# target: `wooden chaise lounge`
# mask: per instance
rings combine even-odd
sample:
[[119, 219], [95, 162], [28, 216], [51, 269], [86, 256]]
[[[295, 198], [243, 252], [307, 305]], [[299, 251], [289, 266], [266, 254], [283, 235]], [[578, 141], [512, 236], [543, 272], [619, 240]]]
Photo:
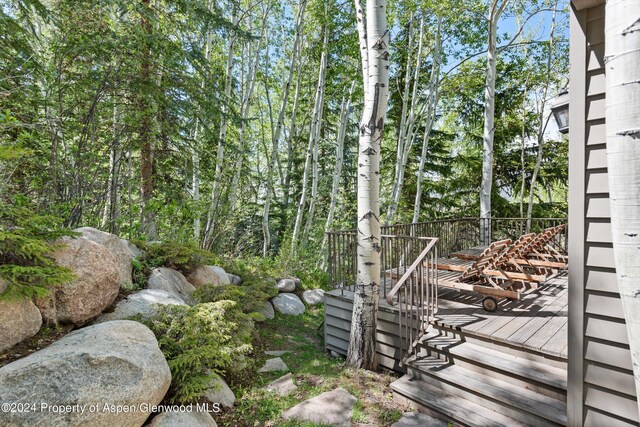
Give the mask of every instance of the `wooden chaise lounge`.
[[[536, 284], [547, 279], [544, 275], [531, 274], [524, 271], [508, 271], [504, 268], [509, 264], [508, 259], [504, 256], [511, 244], [511, 240], [507, 239], [493, 243], [483, 251], [479, 258], [471, 263], [462, 260], [444, 258], [438, 259], [437, 285], [450, 288], [475, 292], [486, 295], [482, 302], [483, 307], [488, 311], [495, 311], [497, 307], [497, 298], [505, 298], [518, 300], [523, 292], [534, 289]], [[399, 279], [404, 272], [397, 269], [388, 271], [385, 273], [392, 278]]]
[[567, 225], [563, 224], [558, 226], [549, 228], [542, 231], [531, 243], [527, 248], [527, 258], [531, 260], [537, 259], [549, 262], [561, 263], [564, 266], [560, 268], [566, 268], [567, 264], [566, 262], [568, 258], [566, 255], [562, 254], [551, 246], [550, 245], [551, 240], [561, 233]]
[[[566, 225], [562, 225], [551, 227], [544, 230], [538, 234], [532, 233], [526, 234], [520, 237], [517, 241], [523, 238], [527, 240], [526, 249], [518, 248], [514, 248], [515, 252], [514, 261], [523, 266], [530, 266], [542, 268], [563, 269], [567, 269], [566, 256], [561, 254], [549, 245], [552, 240], [563, 231]], [[477, 259], [488, 246], [479, 246], [452, 253], [448, 256], [455, 258], [472, 261]]]

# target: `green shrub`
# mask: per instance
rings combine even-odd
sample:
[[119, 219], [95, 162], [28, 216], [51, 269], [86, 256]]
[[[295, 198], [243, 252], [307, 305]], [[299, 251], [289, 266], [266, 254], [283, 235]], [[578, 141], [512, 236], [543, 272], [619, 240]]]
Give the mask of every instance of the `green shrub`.
[[64, 236], [75, 236], [80, 234], [60, 227], [59, 221], [54, 217], [36, 214], [26, 206], [25, 202], [18, 199], [10, 203], [0, 203], [0, 278], [8, 285], [6, 290], [0, 298], [29, 298], [46, 296], [51, 288], [73, 280], [74, 276], [71, 271], [56, 264], [50, 254], [63, 245], [54, 242]]
[[245, 313], [252, 313], [260, 310], [263, 306], [265, 301], [272, 298], [278, 294], [278, 290], [273, 279], [263, 278], [248, 278], [240, 285], [208, 286], [204, 286], [196, 290], [193, 295], [195, 300], [203, 303], [227, 300], [237, 301], [240, 309]]
[[132, 285], [123, 287], [127, 290], [133, 291], [142, 289], [146, 287], [147, 281], [150, 274], [150, 269], [145, 259], [134, 258], [132, 261]]
[[134, 241], [135, 244], [146, 252], [145, 263], [148, 268], [162, 267], [162, 266], [178, 270], [187, 274], [197, 266], [215, 263], [216, 257], [210, 252], [205, 250], [199, 249], [195, 243], [189, 242], [181, 242], [171, 241], [159, 243], [148, 243], [141, 241]]
[[155, 334], [172, 373], [172, 402], [186, 403], [196, 401], [208, 387], [211, 380], [216, 374], [220, 374], [243, 360], [245, 355], [252, 350], [251, 341], [252, 323], [247, 315], [241, 312], [234, 301], [219, 301], [192, 306], [165, 306], [157, 317], [145, 323]]

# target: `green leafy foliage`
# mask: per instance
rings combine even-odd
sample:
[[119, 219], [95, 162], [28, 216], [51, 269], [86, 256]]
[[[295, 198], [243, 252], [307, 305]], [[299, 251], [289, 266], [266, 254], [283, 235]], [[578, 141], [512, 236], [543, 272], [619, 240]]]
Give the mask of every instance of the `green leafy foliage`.
[[216, 259], [215, 255], [210, 251], [199, 249], [195, 243], [191, 242], [179, 242], [175, 241], [161, 242], [151, 242], [135, 241], [136, 245], [146, 252], [145, 262], [149, 268], [161, 267], [162, 266], [178, 270], [184, 273], [188, 273], [197, 266], [215, 263]]
[[274, 280], [266, 278], [263, 279], [257, 278], [239, 285], [211, 286], [204, 286], [198, 289], [194, 294], [195, 299], [200, 302], [213, 302], [225, 300], [231, 300], [237, 302], [241, 310], [245, 313], [253, 313], [261, 309], [265, 301], [277, 295], [278, 291]]
[[73, 280], [74, 276], [69, 269], [58, 266], [51, 256], [54, 251], [63, 245], [55, 242], [65, 236], [74, 236], [78, 234], [66, 229], [59, 227], [59, 222], [51, 216], [39, 215], [20, 202], [0, 204], [0, 277], [7, 285], [6, 291], [2, 294], [2, 298], [29, 298], [46, 296], [51, 289], [68, 281]]
[[156, 335], [160, 347], [169, 365], [172, 374], [171, 397], [172, 402], [192, 402], [198, 399], [209, 386], [212, 379], [241, 362], [252, 349], [251, 340], [252, 323], [249, 317], [240, 311], [234, 301], [219, 301], [190, 307], [182, 306], [165, 306], [157, 317], [152, 320], [145, 322]]

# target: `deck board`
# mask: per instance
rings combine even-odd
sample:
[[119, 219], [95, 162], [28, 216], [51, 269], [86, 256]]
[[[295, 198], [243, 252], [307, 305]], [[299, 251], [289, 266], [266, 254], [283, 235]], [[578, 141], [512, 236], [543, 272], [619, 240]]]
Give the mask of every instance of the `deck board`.
[[499, 302], [499, 310], [494, 313], [486, 312], [481, 306], [482, 297], [468, 292], [447, 289], [439, 292], [439, 310], [436, 316], [438, 324], [449, 326], [493, 340], [563, 358], [567, 358], [567, 309], [568, 299], [567, 272], [561, 272], [541, 284], [537, 290], [523, 296], [522, 300], [516, 301], [503, 300]]
[[[481, 304], [483, 296], [476, 293], [442, 287], [438, 287], [438, 311], [435, 317], [435, 322], [440, 325], [454, 328], [479, 337], [563, 359], [567, 359], [567, 337], [568, 297], [567, 272], [563, 271], [541, 283], [537, 290], [522, 295], [522, 299], [514, 301], [504, 299], [499, 301], [499, 308], [497, 312], [491, 313], [484, 310]], [[384, 299], [380, 299], [380, 308], [389, 312], [385, 315], [390, 317], [397, 307], [389, 306]], [[439, 278], [455, 278], [460, 272], [447, 272], [439, 271]], [[345, 298], [349, 300], [353, 298], [352, 292], [343, 291]]]

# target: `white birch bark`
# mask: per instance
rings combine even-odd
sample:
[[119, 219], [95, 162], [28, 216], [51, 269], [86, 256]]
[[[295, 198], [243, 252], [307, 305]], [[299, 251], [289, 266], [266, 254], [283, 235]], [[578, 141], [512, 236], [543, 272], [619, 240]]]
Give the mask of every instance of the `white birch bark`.
[[[520, 195], [519, 208], [520, 218], [524, 218], [524, 200], [526, 173], [525, 153], [526, 145], [526, 122], [527, 118], [526, 111], [526, 103], [527, 99], [526, 94], [523, 94], [522, 112], [521, 141], [520, 165], [521, 167], [521, 178]], [[525, 80], [525, 88], [528, 86]]]
[[442, 19], [438, 17], [435, 41], [433, 52], [433, 60], [431, 73], [429, 83], [429, 94], [427, 102], [427, 111], [420, 160], [418, 169], [415, 202], [412, 223], [417, 223], [419, 218], [421, 204], [422, 188], [422, 183], [429, 143], [430, 134], [432, 129], [437, 107], [441, 62], [441, 25]]
[[[364, 13], [361, 0], [354, 0], [355, 4], [356, 20], [357, 32], [358, 30], [359, 45], [361, 57], [361, 65], [363, 81], [363, 87], [368, 88], [368, 79], [369, 75], [367, 37], [366, 25]], [[365, 90], [365, 103], [367, 94]]]
[[403, 160], [404, 147], [406, 142], [407, 114], [410, 88], [411, 88], [412, 61], [411, 57], [413, 49], [413, 24], [414, 18], [413, 13], [410, 16], [408, 33], [406, 66], [405, 71], [403, 91], [401, 95], [402, 99], [402, 104], [396, 151], [396, 161], [394, 177], [391, 190], [390, 199], [385, 220], [387, 224], [391, 223], [397, 207], [397, 199], [396, 195], [398, 191], [398, 186]]
[[[211, 195], [211, 201], [208, 212], [205, 234], [203, 243], [205, 247], [209, 247], [213, 238], [216, 212], [218, 207], [220, 194], [220, 183], [222, 170], [222, 166], [224, 159], [224, 148], [228, 124], [226, 116], [228, 111], [227, 104], [231, 99], [231, 94], [233, 78], [234, 54], [235, 44], [237, 37], [234, 35], [229, 37], [225, 70], [224, 100], [222, 107], [222, 114], [218, 140], [214, 173]], [[238, 17], [234, 6], [232, 17], [232, 24], [238, 25]]]
[[389, 73], [389, 54], [390, 38], [386, 21], [386, 0], [368, 0], [366, 6], [366, 25], [368, 84], [365, 88], [365, 103], [359, 130], [358, 168], [357, 237], [357, 276], [354, 295], [352, 324], [347, 359], [347, 363], [351, 366], [360, 368], [373, 369], [377, 368], [376, 353], [376, 330], [381, 271], [380, 258], [381, 247], [379, 186], [380, 180], [380, 151], [388, 99]]
[[[491, 198], [493, 179], [493, 149], [495, 126], [494, 122], [495, 104], [496, 68], [497, 54], [497, 31], [498, 21], [502, 13], [510, 0], [490, 0], [489, 7], [489, 14], [487, 18], [488, 24], [488, 41], [484, 105], [483, 150], [482, 175], [480, 194], [480, 219], [490, 219], [492, 214]], [[487, 227], [482, 226], [480, 230], [480, 239], [483, 244], [488, 244], [490, 238]]]
[[[416, 112], [417, 108], [420, 64], [422, 60], [423, 40], [424, 20], [421, 18], [419, 34], [419, 42], [418, 51], [416, 59], [416, 65], [414, 69], [413, 86], [412, 95], [406, 129], [403, 136], [403, 149], [397, 167], [398, 173], [396, 178], [395, 189], [392, 201], [390, 205], [391, 211], [387, 218], [387, 222], [393, 222], [399, 203], [402, 191], [406, 169], [412, 145], [415, 138], [415, 125], [417, 116]], [[429, 117], [431, 105], [428, 103], [427, 110], [427, 117]], [[430, 132], [431, 123], [428, 123]]]
[[[341, 104], [340, 117], [340, 121], [336, 143], [336, 158], [332, 182], [332, 188], [330, 202], [327, 219], [325, 226], [325, 233], [321, 248], [321, 253], [324, 254], [327, 242], [327, 237], [326, 233], [331, 230], [333, 224], [337, 197], [344, 160], [344, 142], [350, 115], [351, 103], [353, 92], [357, 81], [353, 81], [350, 88], [348, 96], [344, 97]], [[322, 267], [326, 266], [326, 257], [323, 256]]]
[[[318, 81], [310, 126], [309, 140], [307, 148], [302, 180], [302, 188], [292, 235], [292, 252], [295, 253], [298, 245], [305, 207], [306, 207], [307, 193], [310, 172], [315, 175], [311, 178], [315, 181], [317, 178], [317, 145], [319, 137], [319, 133], [322, 105], [323, 101], [322, 96], [324, 88], [324, 79], [326, 67], [326, 57], [325, 50], [323, 49], [320, 66]], [[313, 167], [314, 171], [310, 171]]]
[[311, 195], [309, 203], [309, 209], [305, 228], [302, 241], [305, 241], [308, 237], [312, 227], [318, 190], [318, 154], [320, 142], [320, 137], [322, 126], [324, 106], [325, 83], [327, 63], [328, 45], [328, 29], [325, 30], [323, 45], [323, 50], [321, 55], [320, 72], [318, 87], [318, 93], [319, 99], [318, 104], [318, 110], [315, 129], [312, 167], [312, 178]]
[[291, 195], [291, 174], [293, 166], [294, 149], [293, 144], [294, 137], [297, 133], [296, 124], [296, 120], [300, 96], [302, 72], [303, 63], [301, 53], [305, 48], [301, 47], [298, 52], [297, 67], [296, 88], [294, 94], [293, 104], [290, 122], [291, 123], [289, 132], [287, 136], [287, 163], [285, 172], [286, 174], [284, 184], [284, 209], [287, 210], [290, 203]]
[[[606, 5], [605, 26], [606, 112], [607, 155], [611, 213], [611, 227], [617, 279], [629, 340], [632, 364], [637, 395], [640, 396], [640, 195], [640, 99], [640, 10], [640, 1], [608, 0]], [[637, 405], [640, 412], [640, 398]]]
[[[192, 153], [192, 197], [196, 207], [199, 203], [200, 199], [200, 173], [199, 148], [200, 125], [199, 120], [196, 120], [194, 135], [194, 147]], [[211, 57], [211, 48], [213, 36], [212, 32], [208, 31], [206, 35], [205, 50], [205, 55], [206, 63], [209, 64]], [[200, 238], [201, 228], [201, 220], [199, 212], [194, 220], [194, 239], [198, 242]], [[203, 77], [200, 87], [203, 91], [205, 87], [205, 82]], [[209, 8], [211, 4], [209, 3]]]
[[120, 115], [119, 106], [114, 96], [113, 116], [112, 133], [113, 140], [111, 145], [109, 161], [109, 175], [107, 184], [106, 199], [105, 205], [101, 222], [101, 229], [106, 230], [112, 233], [116, 233], [115, 220], [119, 214], [119, 193], [118, 188], [120, 180], [121, 152], [119, 131]]
[[546, 67], [546, 83], [543, 90], [540, 102], [539, 113], [539, 123], [537, 135], [538, 151], [530, 185], [527, 212], [527, 221], [526, 232], [528, 233], [531, 228], [531, 224], [536, 181], [542, 163], [544, 142], [544, 134], [551, 116], [550, 111], [545, 121], [544, 117], [552, 76], [552, 66], [554, 43], [554, 36], [556, 20], [556, 13], [554, 8], [551, 24], [549, 43], [549, 49]]
[[289, 92], [293, 79], [298, 49], [300, 48], [306, 4], [306, 0], [301, 0], [297, 16], [296, 25], [296, 30], [288, 76], [285, 82], [282, 92], [282, 101], [277, 121], [276, 129], [273, 135], [272, 141], [271, 154], [268, 163], [268, 173], [262, 221], [263, 237], [263, 255], [266, 256], [270, 247], [269, 216], [270, 210], [271, 194], [273, 190], [273, 181], [272, 172], [276, 165], [278, 148], [279, 142], [284, 124], [285, 115]]
[[251, 103], [255, 86], [256, 77], [262, 44], [265, 38], [267, 17], [268, 17], [269, 8], [265, 6], [262, 17], [260, 38], [255, 42], [250, 42], [249, 48], [254, 43], [256, 44], [255, 51], [252, 57], [250, 50], [249, 58], [250, 57], [247, 74], [246, 89], [243, 94], [241, 106], [242, 118], [238, 136], [239, 150], [238, 156], [234, 164], [234, 173], [231, 184], [229, 195], [229, 209], [232, 213], [236, 206], [244, 158], [246, 140], [247, 122], [249, 118]]

